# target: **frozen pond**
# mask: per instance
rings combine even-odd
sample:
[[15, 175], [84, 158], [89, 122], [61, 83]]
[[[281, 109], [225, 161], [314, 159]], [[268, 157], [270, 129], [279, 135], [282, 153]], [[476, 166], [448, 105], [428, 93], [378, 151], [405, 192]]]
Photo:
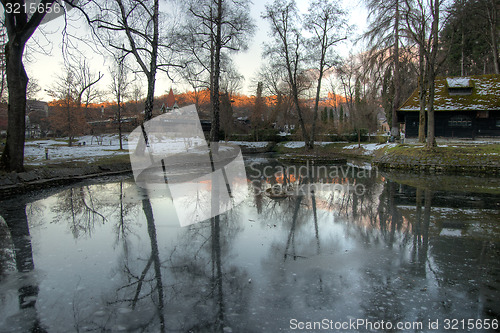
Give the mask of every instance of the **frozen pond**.
[[[475, 187], [469, 177], [451, 177], [453, 184], [467, 183], [461, 191], [449, 191], [441, 185], [414, 187], [390, 180], [392, 175], [381, 175], [375, 170], [356, 169], [352, 166], [333, 167], [304, 175], [299, 167], [284, 169], [269, 159], [247, 160], [248, 192], [244, 202], [216, 218], [181, 228], [171, 199], [165, 196], [151, 195], [137, 187], [131, 178], [101, 179], [15, 198], [0, 203], [0, 319], [0, 332], [260, 332], [319, 331], [327, 328], [334, 332], [438, 332], [447, 330], [464, 331], [498, 331], [500, 311], [500, 199], [497, 179], [481, 179], [482, 183], [494, 184], [491, 191]], [[270, 196], [269, 187], [284, 184], [289, 192]], [[312, 185], [305, 191], [293, 191], [300, 185]]]

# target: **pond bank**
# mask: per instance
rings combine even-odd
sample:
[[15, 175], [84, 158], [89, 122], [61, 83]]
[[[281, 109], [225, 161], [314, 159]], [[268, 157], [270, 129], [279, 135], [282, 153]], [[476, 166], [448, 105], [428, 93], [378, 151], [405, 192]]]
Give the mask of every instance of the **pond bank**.
[[323, 143], [315, 148], [314, 153], [307, 153], [302, 146], [286, 144], [278, 146], [277, 152], [288, 159], [303, 159], [306, 155], [308, 160], [332, 160], [339, 159], [358, 160], [370, 163], [380, 169], [409, 171], [413, 172], [430, 174], [437, 173], [450, 173], [500, 175], [500, 142], [481, 142], [447, 141], [438, 143], [438, 147], [432, 150], [428, 150], [421, 144], [412, 142], [408, 144], [386, 143], [381, 144], [369, 143], [354, 144], [350, 143]]
[[74, 166], [62, 165], [59, 167], [55, 166], [33, 169], [18, 173], [13, 172], [0, 175], [0, 200], [5, 199], [17, 194], [23, 194], [32, 191], [57, 186], [66, 185], [90, 178], [117, 175], [131, 172], [131, 168], [130, 163], [120, 162], [86, 166]]
[[404, 170], [415, 171], [429, 173], [455, 173], [500, 175], [500, 145], [494, 144], [464, 146], [454, 146], [442, 145], [430, 150], [420, 145], [412, 145], [402, 144], [395, 147], [389, 148], [374, 156], [372, 164], [381, 169]]
[[[396, 170], [426, 174], [449, 173], [458, 173], [476, 175], [500, 175], [500, 143], [470, 143], [456, 142], [444, 144], [438, 142], [439, 146], [433, 151], [426, 150], [423, 146], [415, 143], [405, 144], [391, 144], [362, 143], [361, 145], [344, 142], [331, 143], [327, 142], [317, 143], [314, 153], [307, 152], [301, 142], [290, 142], [275, 145], [269, 142], [255, 143], [234, 142], [240, 145], [244, 154], [252, 154], [266, 152], [273, 150], [277, 153], [276, 157], [284, 163], [304, 164], [308, 161], [319, 164], [343, 164], [349, 161], [359, 161], [372, 164], [381, 170]], [[22, 173], [8, 173], [0, 174], [0, 199], [38, 189], [68, 184], [89, 178], [121, 174], [132, 172], [128, 155], [117, 155], [97, 158], [90, 162], [80, 159], [71, 160], [62, 158], [49, 164], [33, 165], [27, 165], [27, 171]]]

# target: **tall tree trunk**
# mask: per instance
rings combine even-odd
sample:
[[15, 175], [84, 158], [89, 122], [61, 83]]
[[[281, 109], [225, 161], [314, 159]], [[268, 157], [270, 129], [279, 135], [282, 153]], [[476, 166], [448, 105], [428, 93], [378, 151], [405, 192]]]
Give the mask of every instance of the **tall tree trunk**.
[[121, 111], [122, 107], [121, 102], [121, 95], [119, 92], [117, 97], [118, 107], [118, 111], [117, 118], [118, 124], [119, 142], [120, 150], [123, 150], [122, 135], [122, 130]]
[[8, 105], [8, 121], [6, 145], [1, 158], [1, 162], [4, 169], [8, 171], [15, 171], [19, 172], [24, 171], [23, 163], [24, 159], [25, 127], [26, 97], [28, 78], [22, 61], [25, 43], [21, 41], [21, 37], [16, 37], [7, 43], [5, 47], [7, 74], [7, 83], [9, 88]]
[[220, 98], [219, 93], [220, 85], [219, 87], [220, 73], [220, 60], [222, 44], [222, 0], [217, 0], [216, 34], [215, 37], [213, 60], [214, 61], [213, 66], [213, 88], [211, 92], [212, 96], [212, 120], [210, 138], [211, 142], [219, 142], [220, 122]]
[[[67, 108], [67, 112], [68, 132], [68, 146], [71, 147], [72, 147], [73, 139], [74, 135], [73, 130], [71, 118], [71, 111], [72, 113], [71, 106], [71, 100], [69, 96], [68, 95]], [[78, 110], [79, 112], [79, 108], [77, 104]]]
[[495, 74], [500, 74], [500, 67], [499, 60], [500, 62], [498, 51], [497, 28], [497, 9], [495, 0], [491, 0], [491, 8], [489, 8], [489, 17], [490, 29], [491, 45], [493, 61]]
[[399, 135], [399, 129], [397, 125], [397, 111], [399, 107], [400, 99], [400, 71], [399, 38], [399, 24], [400, 17], [399, 4], [399, 0], [396, 0], [395, 4], [396, 6], [395, 16], [394, 31], [394, 94], [392, 116], [392, 123], [391, 134], [396, 137], [400, 136]]
[[[435, 86], [435, 77], [434, 72], [430, 79], [429, 86], [429, 100], [427, 112], [427, 125], [428, 123], [427, 130], [427, 148], [432, 148], [436, 146], [435, 133], [435, 125], [434, 108]], [[433, 72], [432, 68], [430, 72]]]
[[[292, 89], [293, 101], [294, 102], [299, 120], [299, 123], [303, 134], [305, 145], [307, 149], [311, 149], [310, 145], [309, 137], [305, 125], [302, 112], [300, 105], [298, 94], [298, 80], [297, 75], [299, 57], [298, 53], [299, 41], [299, 36], [296, 36], [296, 41], [297, 43], [295, 53], [295, 60], [290, 59], [288, 39], [287, 41], [286, 38], [282, 38], [284, 43], [286, 64], [288, 75], [289, 81]], [[296, 67], [292, 69], [292, 63]]]
[[465, 46], [465, 39], [464, 28], [462, 25], [461, 47], [461, 76], [464, 76], [464, 72], [465, 72], [464, 68], [465, 64], [465, 50], [464, 52]]
[[307, 149], [312, 149], [314, 148], [310, 146], [310, 140], [306, 129], [305, 124], [302, 113], [302, 109], [301, 109], [299, 100], [297, 87], [294, 84], [292, 87], [293, 98], [297, 113], [298, 114], [299, 122], [304, 138], [305, 143]]
[[316, 96], [315, 100], [314, 113], [310, 140], [309, 147], [310, 149], [314, 149], [315, 133], [316, 128], [316, 124], [318, 116], [319, 103], [321, 88], [321, 83], [323, 76], [324, 67], [323, 64], [325, 59], [325, 55], [323, 51], [322, 53], [320, 63], [319, 75], [317, 83]]
[[427, 96], [425, 88], [426, 85], [423, 81], [420, 86], [419, 97], [420, 108], [419, 113], [418, 137], [418, 142], [423, 143], [427, 142], [426, 141], [425, 125], [426, 123], [426, 98]]
[[[426, 115], [425, 114], [426, 110], [427, 86], [425, 68], [425, 62], [423, 45], [421, 43], [419, 49], [419, 103], [420, 107], [419, 114], [418, 140], [421, 143], [425, 143], [426, 139], [425, 128]], [[426, 34], [421, 34], [424, 36]]]
[[152, 119], [153, 115], [154, 97], [155, 87], [155, 83], [157, 68], [158, 49], [159, 39], [159, 0], [154, 1], [154, 11], [152, 19], [153, 23], [153, 34], [151, 44], [151, 53], [150, 66], [149, 70], [147, 74], [148, 86], [147, 95], [145, 103], [145, 121]]
[[[26, 43], [44, 18], [45, 14], [44, 10], [34, 12], [28, 20], [28, 15], [22, 9], [19, 13], [5, 10], [3, 18], [3, 23], [6, 28], [9, 40], [5, 47], [7, 81], [9, 94], [8, 117], [8, 129], [6, 145], [3, 152], [0, 162], [2, 168], [8, 171], [23, 171], [25, 131], [26, 94], [27, 90], [28, 78], [23, 63], [23, 54]], [[54, 0], [44, 0], [40, 3], [44, 9], [46, 5], [52, 3]]]
[[146, 121], [152, 119], [153, 115], [154, 100], [155, 82], [155, 76], [153, 75], [148, 75], [148, 85], [147, 96], [145, 102], [145, 111], [144, 120]]
[[429, 95], [429, 99], [427, 117], [428, 126], [427, 131], [427, 148], [433, 148], [436, 146], [435, 133], [434, 108], [435, 88], [436, 70], [437, 62], [438, 42], [439, 32], [438, 28], [439, 20], [439, 0], [434, 0], [432, 11], [433, 19], [432, 26], [431, 39], [432, 37], [431, 51], [429, 56], [428, 69]]

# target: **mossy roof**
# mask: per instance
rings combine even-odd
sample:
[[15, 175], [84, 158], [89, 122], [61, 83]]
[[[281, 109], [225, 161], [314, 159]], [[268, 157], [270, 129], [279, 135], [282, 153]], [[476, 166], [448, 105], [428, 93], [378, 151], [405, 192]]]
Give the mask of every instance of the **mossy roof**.
[[[435, 111], [457, 111], [461, 110], [470, 111], [500, 110], [500, 75], [496, 74], [484, 75], [457, 77], [438, 77], [435, 81], [435, 100], [434, 105]], [[400, 108], [399, 111], [419, 111], [419, 93], [418, 87]], [[449, 85], [456, 88], [472, 88], [472, 93], [468, 95], [450, 95], [449, 90]], [[453, 84], [457, 82], [461, 84]], [[463, 84], [468, 81], [468, 84]]]

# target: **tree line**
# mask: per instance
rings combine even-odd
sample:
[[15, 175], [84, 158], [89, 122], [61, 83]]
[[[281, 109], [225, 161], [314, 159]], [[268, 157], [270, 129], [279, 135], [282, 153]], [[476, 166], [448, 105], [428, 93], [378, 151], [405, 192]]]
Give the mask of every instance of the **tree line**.
[[[417, 86], [420, 93], [420, 123], [419, 140], [431, 148], [435, 145], [434, 130], [434, 80], [438, 74], [463, 75], [499, 72], [498, 45], [498, 14], [499, 0], [366, 0], [370, 25], [362, 37], [354, 36], [352, 27], [347, 23], [348, 11], [334, 0], [313, 0], [305, 13], [299, 11], [295, 0], [273, 0], [266, 5], [262, 17], [270, 26], [270, 36], [264, 47], [265, 62], [258, 75], [252, 118], [256, 125], [273, 111], [285, 119], [295, 117], [307, 147], [312, 150], [321, 124], [336, 119], [331, 125], [338, 131], [344, 127], [356, 130], [359, 136], [362, 128], [372, 126], [379, 109], [384, 109], [395, 136], [399, 133], [396, 110]], [[155, 83], [159, 71], [189, 84], [196, 96], [208, 90], [212, 128], [210, 141], [219, 141], [221, 122], [225, 121], [221, 111], [241, 84], [242, 78], [232, 61], [232, 54], [247, 49], [256, 27], [250, 15], [250, 0], [189, 0], [184, 2], [152, 0], [95, 0], [41, 0], [41, 7], [33, 13], [9, 10], [15, 1], [1, 0], [4, 10], [3, 24], [6, 33], [0, 36], [5, 42], [0, 74], [4, 73], [0, 92], [7, 90], [9, 123], [6, 142], [0, 162], [3, 169], [11, 171], [23, 171], [26, 99], [29, 79], [24, 67], [23, 56], [28, 41], [41, 24], [58, 8], [64, 16], [65, 27], [70, 14], [86, 22], [92, 31], [91, 43], [113, 60], [111, 89], [120, 114], [122, 103], [129, 98], [126, 92], [132, 90], [128, 76], [135, 75], [147, 82], [143, 122], [152, 119], [155, 99]], [[91, 96], [93, 87], [103, 75], [88, 72], [86, 79], [77, 78], [69, 69], [64, 80], [77, 82], [75, 90], [51, 89], [51, 95], [62, 100], [71, 96], [71, 102], [82, 108]], [[346, 40], [367, 44], [364, 51], [342, 58], [337, 53]], [[74, 53], [70, 53], [72, 36], [63, 29], [67, 59], [75, 59]], [[335, 99], [330, 110], [320, 110], [326, 92]], [[273, 110], [269, 110], [261, 100], [266, 95], [276, 96]]]

